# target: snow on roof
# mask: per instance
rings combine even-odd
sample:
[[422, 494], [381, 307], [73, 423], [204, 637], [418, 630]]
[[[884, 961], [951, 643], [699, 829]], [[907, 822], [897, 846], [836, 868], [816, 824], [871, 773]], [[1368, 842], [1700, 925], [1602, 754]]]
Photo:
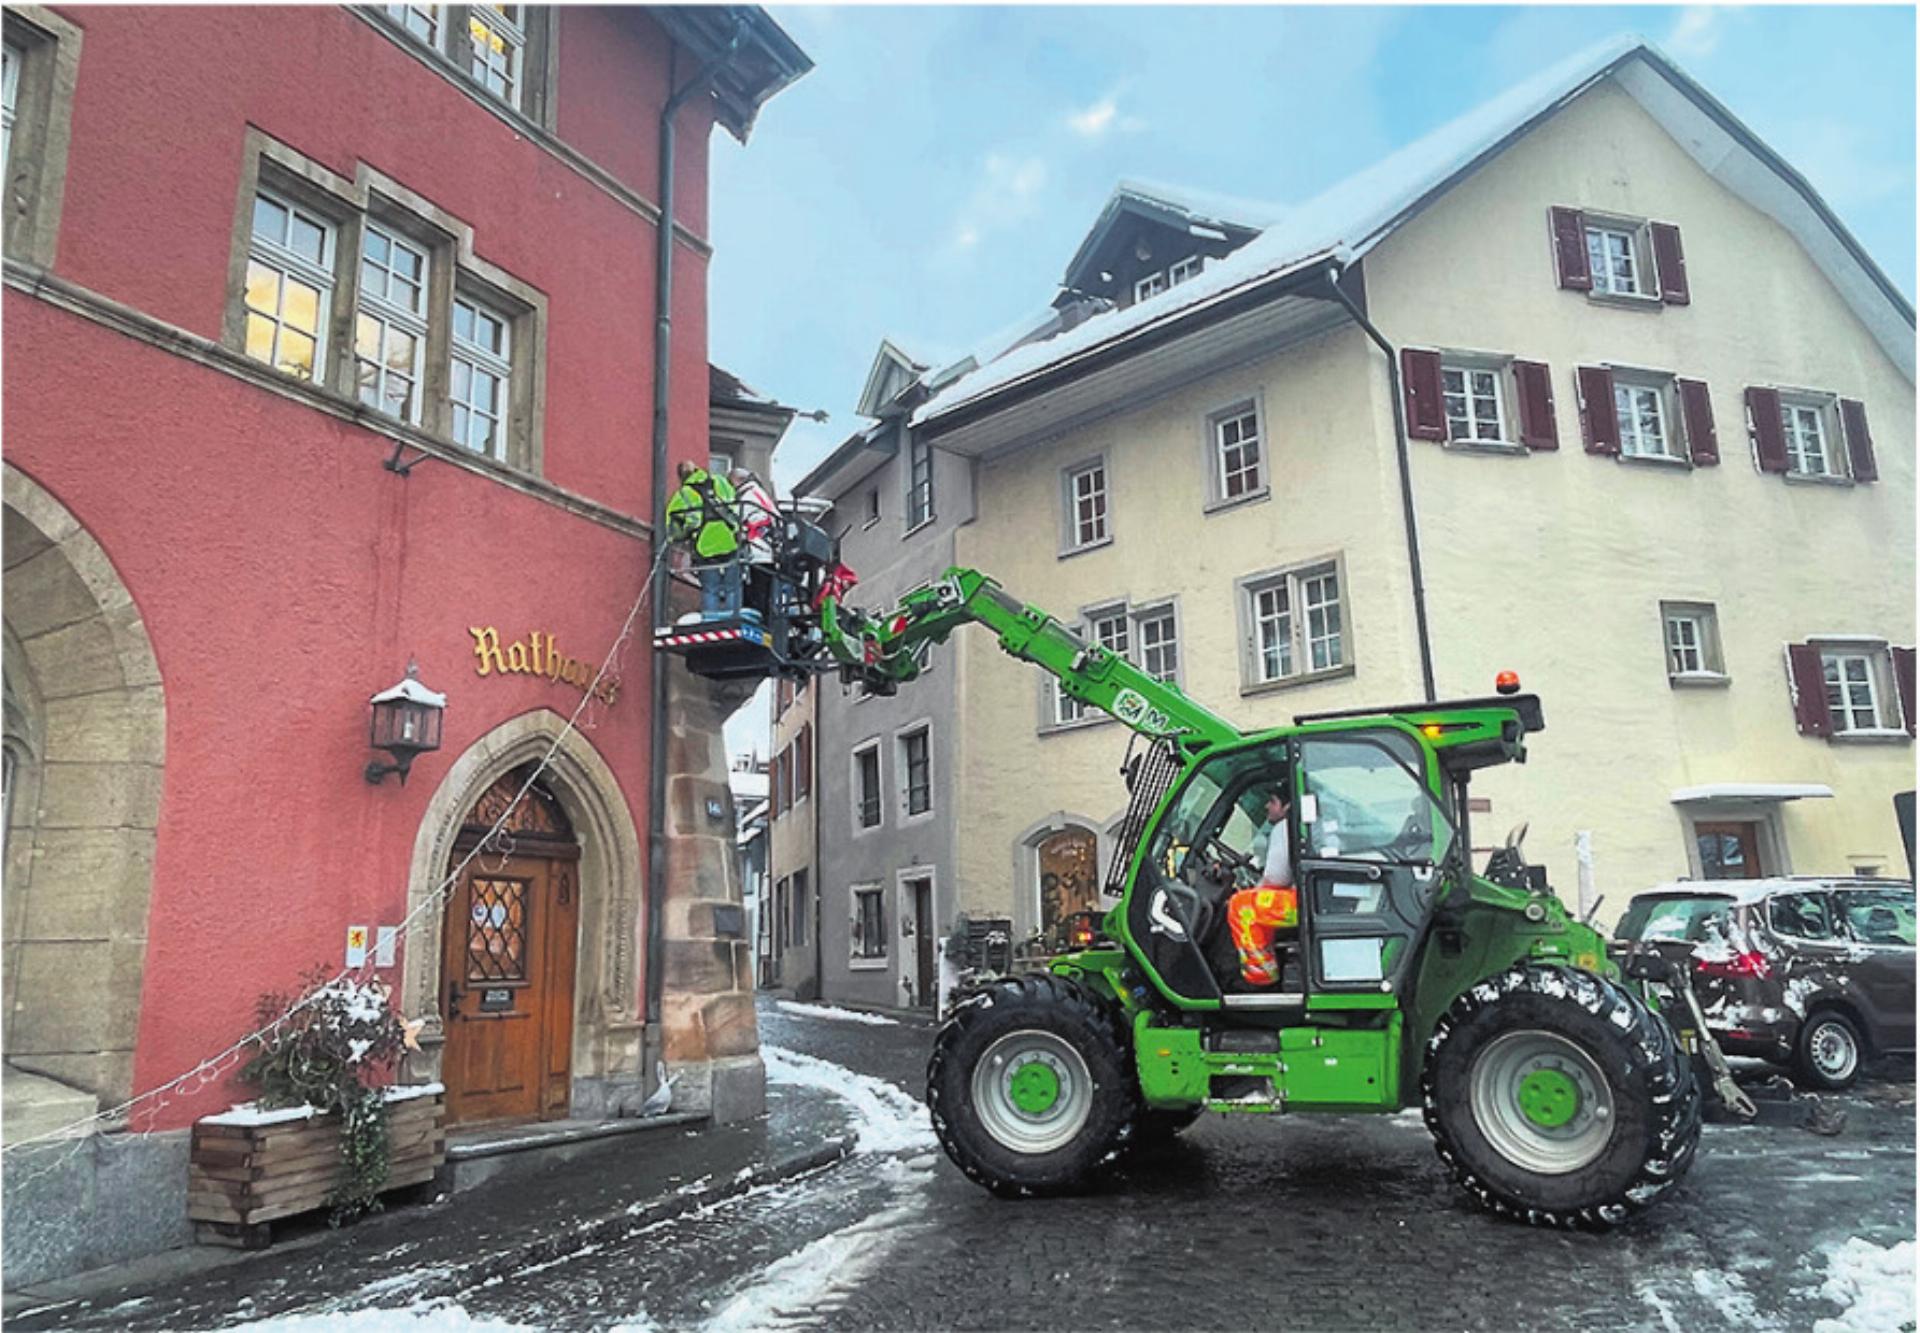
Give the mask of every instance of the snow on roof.
[[1253, 200], [1222, 193], [1136, 178], [1123, 178], [1116, 187], [1115, 195], [1132, 195], [1186, 214], [1190, 222], [1226, 226], [1242, 229], [1263, 229], [1279, 223], [1289, 211], [1286, 206], [1274, 202]]
[[[1732, 118], [1642, 37], [1620, 34], [1554, 65], [1283, 214], [1252, 241], [1195, 277], [1147, 300], [1094, 317], [1058, 338], [1021, 347], [952, 384], [919, 408], [912, 423], [926, 423], [1084, 351], [1195, 310], [1255, 284], [1329, 260], [1345, 266], [1363, 256], [1410, 216], [1421, 202], [1544, 115], [1566, 103], [1637, 54], [1659, 71], [1652, 82], [1685, 84], [1678, 95], [1670, 88], [1657, 95], [1692, 96], [1712, 106], [1705, 111]], [[1815, 258], [1889, 349], [1907, 346], [1905, 366], [1911, 366], [1912, 310], [1809, 188], [1792, 206], [1802, 211], [1781, 219], [1809, 249], [1822, 248]], [[1793, 171], [1743, 129], [1745, 148], [1781, 177]], [[1875, 316], [1867, 288], [1876, 284], [1879, 298], [1894, 307], [1895, 320]], [[1847, 264], [1857, 264], [1867, 281], [1844, 281], [1837, 275]], [[1656, 96], [1631, 79], [1628, 90], [1645, 104]]]
[[445, 694], [430, 690], [410, 675], [396, 685], [371, 696], [370, 703], [376, 703], [403, 700], [444, 709], [448, 701]]
[[1904, 885], [1906, 881], [1843, 875], [1833, 876], [1780, 876], [1764, 878], [1715, 880], [1684, 880], [1667, 882], [1641, 892], [1634, 897], [1657, 895], [1682, 895], [1698, 897], [1724, 897], [1743, 903], [1754, 902], [1776, 892], [1822, 886], [1865, 886], [1895, 888]]
[[1832, 798], [1835, 793], [1828, 785], [1808, 783], [1719, 783], [1699, 785], [1675, 790], [1670, 799], [1675, 804], [1725, 800], [1756, 801], [1785, 801], [1806, 798]]

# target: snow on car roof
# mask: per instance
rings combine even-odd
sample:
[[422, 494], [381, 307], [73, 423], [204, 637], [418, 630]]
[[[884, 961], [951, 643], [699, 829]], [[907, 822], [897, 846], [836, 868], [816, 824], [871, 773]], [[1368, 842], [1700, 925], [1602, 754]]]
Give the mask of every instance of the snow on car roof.
[[1763, 878], [1732, 880], [1684, 880], [1665, 883], [1635, 894], [1635, 898], [1658, 896], [1724, 897], [1743, 903], [1753, 902], [1779, 891], [1820, 887], [1865, 887], [1912, 888], [1908, 881], [1854, 876], [1781, 876]]

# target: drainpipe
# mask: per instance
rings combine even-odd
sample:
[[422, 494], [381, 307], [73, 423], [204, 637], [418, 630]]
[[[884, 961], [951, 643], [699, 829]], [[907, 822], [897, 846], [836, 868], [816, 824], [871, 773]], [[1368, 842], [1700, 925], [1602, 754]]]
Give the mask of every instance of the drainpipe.
[[[652, 600], [655, 627], [668, 624], [667, 592], [669, 580], [666, 562], [656, 559], [665, 535], [665, 513], [667, 498], [673, 235], [675, 188], [675, 119], [681, 106], [708, 88], [713, 77], [737, 50], [746, 29], [745, 19], [737, 19], [729, 42], [689, 82], [672, 94], [660, 113], [658, 155], [659, 169], [656, 259], [656, 293], [651, 476], [652, 520], [651, 555], [654, 561]], [[646, 968], [647, 984], [646, 1020], [649, 1026], [659, 1023], [663, 984], [663, 931], [666, 872], [667, 718], [668, 669], [666, 660], [657, 654], [652, 662]]]
[[1413, 494], [1398, 353], [1341, 287], [1337, 270], [1330, 268], [1324, 274], [1334, 297], [1381, 350], [1386, 357], [1395, 430], [1394, 437], [1420, 659], [1424, 700], [1429, 703], [1437, 701], [1421, 559]]

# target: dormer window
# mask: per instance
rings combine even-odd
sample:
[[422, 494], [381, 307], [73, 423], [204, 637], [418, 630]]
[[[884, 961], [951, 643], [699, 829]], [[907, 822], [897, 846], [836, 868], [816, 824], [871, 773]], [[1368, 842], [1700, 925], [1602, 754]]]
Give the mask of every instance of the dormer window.
[[1169, 269], [1156, 271], [1137, 280], [1134, 286], [1134, 299], [1136, 303], [1158, 295], [1179, 284], [1199, 276], [1205, 263], [1203, 257], [1192, 256], [1175, 262]]
[[1169, 289], [1166, 271], [1158, 271], [1136, 281], [1134, 289], [1134, 299], [1136, 303], [1160, 294]]
[[1200, 275], [1205, 261], [1198, 255], [1175, 262], [1169, 270], [1169, 285], [1176, 286]]

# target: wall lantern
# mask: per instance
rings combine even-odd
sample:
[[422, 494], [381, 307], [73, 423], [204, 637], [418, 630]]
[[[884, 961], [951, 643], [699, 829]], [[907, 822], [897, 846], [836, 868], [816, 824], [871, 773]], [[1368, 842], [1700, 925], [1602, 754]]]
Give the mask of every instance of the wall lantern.
[[390, 764], [371, 759], [363, 773], [368, 783], [379, 785], [389, 773], [399, 773], [403, 786], [415, 755], [440, 749], [446, 696], [426, 688], [417, 677], [417, 664], [410, 662], [405, 678], [396, 685], [371, 696], [371, 747], [387, 751], [393, 757]]

